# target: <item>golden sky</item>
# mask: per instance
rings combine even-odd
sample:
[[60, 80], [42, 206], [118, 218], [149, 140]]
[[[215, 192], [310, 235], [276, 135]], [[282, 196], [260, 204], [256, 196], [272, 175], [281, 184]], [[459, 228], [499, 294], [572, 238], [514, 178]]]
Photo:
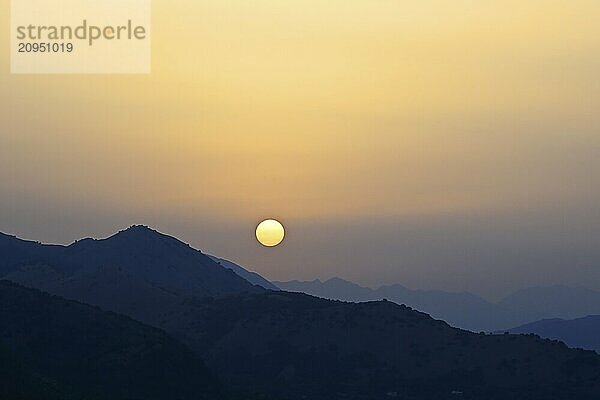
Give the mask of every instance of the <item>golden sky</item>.
[[[591, 0], [469, 1], [313, 0], [291, 1], [179, 1], [153, 0], [152, 75], [9, 75], [8, 2], [0, 4], [0, 121], [0, 214], [3, 230], [49, 241], [68, 241], [80, 235], [104, 234], [127, 221], [163, 225], [203, 248], [209, 246], [252, 265], [265, 275], [282, 278], [346, 273], [351, 278], [370, 280], [346, 258], [319, 263], [325, 249], [308, 251], [312, 270], [280, 248], [277, 258], [249, 245], [239, 250], [202, 226], [253, 235], [253, 223], [272, 216], [292, 225], [287, 243], [293, 240], [293, 227], [322, 221], [342, 227], [329, 240], [341, 241], [350, 221], [376, 219], [387, 221], [467, 215], [565, 213], [596, 219], [600, 194], [596, 174], [600, 167], [600, 2]], [[410, 273], [410, 264], [394, 275], [392, 250], [381, 264], [382, 276], [424, 286], [436, 284]], [[309, 235], [299, 231], [296, 253]], [[62, 221], [59, 230], [48, 228], [48, 221]], [[580, 232], [593, 232], [584, 223], [575, 227]], [[377, 241], [377, 232], [370, 232], [367, 241]]]

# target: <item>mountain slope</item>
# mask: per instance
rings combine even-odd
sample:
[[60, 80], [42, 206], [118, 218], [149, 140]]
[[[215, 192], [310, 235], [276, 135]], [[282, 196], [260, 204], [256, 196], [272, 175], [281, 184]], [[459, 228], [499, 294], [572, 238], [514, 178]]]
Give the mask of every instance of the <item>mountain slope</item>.
[[275, 290], [279, 288], [272, 283], [255, 272], [249, 271], [239, 265], [227, 260], [213, 256], [209, 255], [211, 259], [220, 265], [226, 268], [231, 270], [252, 284], [260, 286], [266, 289]]
[[423, 400], [447, 398], [453, 390], [460, 389], [464, 399], [594, 399], [600, 394], [600, 357], [592, 352], [568, 349], [564, 344], [529, 336], [476, 334], [453, 328], [424, 314], [391, 302], [347, 303], [316, 298], [305, 294], [284, 292], [267, 292], [260, 294], [242, 294], [196, 303], [183, 325], [169, 327], [174, 335], [188, 335], [184, 338], [228, 384], [279, 393], [292, 399], [385, 398], [388, 392], [404, 393], [405, 397]]
[[554, 339], [562, 341], [571, 347], [594, 350], [600, 354], [600, 315], [595, 315], [571, 320], [555, 319], [548, 319], [535, 322], [520, 326], [509, 330], [512, 333], [529, 333], [536, 334], [544, 338]]
[[16, 376], [8, 380], [14, 384], [12, 390], [3, 384], [3, 390], [21, 398], [42, 399], [61, 398], [94, 399], [212, 399], [224, 395], [221, 387], [211, 375], [201, 361], [185, 347], [162, 332], [119, 315], [104, 312], [96, 308], [56, 297], [6, 281], [0, 281], [0, 347], [3, 367]]
[[67, 398], [67, 393], [64, 388], [60, 388], [58, 384], [45, 377], [35, 372], [23, 364], [13, 353], [9, 345], [0, 344], [0, 399], [21, 400], [58, 400]]

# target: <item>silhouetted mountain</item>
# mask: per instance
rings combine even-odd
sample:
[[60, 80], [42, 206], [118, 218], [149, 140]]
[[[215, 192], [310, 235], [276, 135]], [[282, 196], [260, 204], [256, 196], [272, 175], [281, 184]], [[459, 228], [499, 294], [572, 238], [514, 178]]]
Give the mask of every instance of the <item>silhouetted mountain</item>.
[[555, 318], [570, 319], [582, 317], [589, 315], [600, 314], [600, 292], [582, 287], [571, 287], [558, 285], [550, 287], [536, 287], [520, 290], [500, 301], [499, 305], [508, 309], [514, 310], [516, 318], [528, 322], [541, 319]]
[[141, 324], [123, 316], [105, 312], [93, 307], [53, 296], [6, 281], [0, 281], [0, 398], [41, 400], [52, 399], [141, 399], [209, 399], [222, 398], [225, 394], [222, 387], [208, 371], [201, 360], [184, 346], [161, 331]]
[[[86, 239], [78, 241], [69, 246], [51, 246], [47, 248], [37, 243], [16, 240], [18, 245], [1, 247], [0, 260], [4, 257], [15, 261], [10, 263], [9, 272], [0, 277], [61, 296], [132, 316], [141, 321], [157, 326], [164, 316], [179, 307], [185, 297], [217, 296], [242, 291], [264, 290], [253, 285], [230, 270], [219, 265], [207, 256], [174, 238], [160, 233], [143, 226], [134, 226], [103, 240]], [[10, 255], [15, 248], [19, 257]], [[28, 258], [28, 247], [32, 252]], [[17, 260], [24, 260], [20, 265]]]
[[[52, 270], [57, 278], [65, 278], [80, 277], [106, 267], [118, 268], [124, 272], [138, 277], [151, 285], [176, 294], [194, 296], [217, 295], [253, 289], [252, 285], [228, 269], [221, 267], [201, 252], [174, 238], [160, 233], [143, 226], [133, 226], [106, 239], [99, 240], [91, 239], [84, 239], [67, 246], [46, 246], [33, 242], [17, 241], [17, 245], [0, 247], [0, 258], [7, 257], [10, 261], [4, 269], [4, 274], [18, 274], [21, 267], [28, 267], [31, 276], [33, 266], [44, 266], [45, 274]], [[17, 256], [13, 255], [15, 247]]]
[[520, 326], [509, 330], [512, 333], [530, 333], [538, 335], [544, 338], [554, 339], [562, 341], [571, 347], [592, 350], [600, 353], [600, 315], [595, 315], [571, 320], [555, 319], [547, 319]]
[[57, 267], [63, 270], [88, 273], [107, 266], [120, 268], [126, 272], [142, 278], [149, 283], [168, 291], [179, 294], [193, 296], [217, 295], [252, 289], [252, 285], [231, 271], [221, 267], [199, 251], [174, 238], [160, 233], [143, 226], [133, 226], [106, 239], [100, 240], [87, 239], [71, 244], [55, 263]]
[[[20, 278], [51, 292], [79, 298], [107, 309], [121, 312], [141, 321], [163, 329], [189, 346], [227, 383], [246, 392], [267, 392], [294, 400], [346, 399], [351, 400], [388, 398], [396, 393], [399, 398], [424, 400], [449, 398], [453, 390], [461, 391], [463, 399], [506, 399], [531, 400], [596, 399], [600, 393], [600, 356], [593, 352], [569, 349], [564, 344], [529, 336], [476, 334], [451, 327], [424, 314], [388, 301], [355, 304], [316, 298], [305, 294], [266, 290], [253, 286], [217, 264], [204, 265], [206, 257], [174, 239], [142, 230], [141, 237], [113, 239], [79, 242], [64, 255], [47, 262], [16, 267], [8, 277], [12, 279]], [[190, 263], [199, 271], [220, 269], [219, 278], [203, 281], [203, 274], [189, 273], [196, 281], [185, 285], [180, 282]], [[229, 290], [240, 280], [245, 283], [238, 292]], [[223, 285], [221, 280], [231, 276], [236, 278]], [[176, 278], [164, 277], [170, 273], [176, 274]]]
[[262, 287], [266, 289], [275, 290], [280, 289], [272, 283], [255, 272], [249, 271], [244, 268], [243, 267], [228, 260], [209, 255], [208, 255], [211, 259], [220, 265], [226, 268], [231, 270], [244, 279], [251, 283]]
[[325, 298], [347, 301], [365, 301], [387, 299], [396, 303], [406, 305], [427, 313], [435, 318], [442, 319], [453, 326], [474, 331], [494, 331], [511, 324], [518, 324], [525, 321], [514, 318], [514, 313], [502, 307], [496, 305], [468, 292], [458, 293], [439, 291], [411, 290], [401, 285], [394, 285], [382, 286], [377, 289], [370, 289], [339, 278], [333, 278], [323, 282], [318, 280], [303, 282], [299, 281], [281, 282], [273, 282], [283, 290], [301, 292]]

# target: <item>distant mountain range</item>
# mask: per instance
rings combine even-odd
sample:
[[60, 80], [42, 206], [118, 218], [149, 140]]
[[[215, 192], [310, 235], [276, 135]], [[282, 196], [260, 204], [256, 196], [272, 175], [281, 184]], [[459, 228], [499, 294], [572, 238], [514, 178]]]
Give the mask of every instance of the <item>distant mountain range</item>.
[[556, 319], [547, 319], [527, 324], [508, 330], [510, 333], [527, 334], [531, 333], [536, 334], [544, 338], [554, 339], [562, 341], [571, 347], [594, 350], [600, 354], [600, 315], [587, 316], [587, 317], [570, 320]]
[[447, 322], [453, 326], [478, 332], [482, 331], [491, 332], [545, 318], [573, 318], [600, 313], [600, 292], [582, 288], [571, 288], [564, 286], [557, 286], [545, 288], [529, 288], [517, 292], [496, 303], [489, 302], [473, 294], [466, 292], [457, 293], [441, 291], [411, 290], [401, 285], [386, 285], [373, 290], [339, 278], [333, 278], [323, 282], [319, 280], [303, 281], [273, 282], [276, 286], [283, 290], [301, 292], [325, 298], [347, 301], [368, 301], [386, 299], [415, 308]]
[[347, 301], [369, 301], [387, 299], [399, 304], [404, 304], [427, 313], [433, 317], [444, 320], [453, 326], [474, 331], [491, 331], [496, 330], [500, 327], [511, 326], [511, 313], [496, 306], [470, 293], [452, 293], [440, 291], [432, 291], [412, 290], [400, 285], [383, 286], [377, 289], [370, 289], [339, 278], [333, 278], [323, 282], [319, 280], [304, 282], [300, 281], [280, 282], [273, 282], [283, 290], [301, 292], [325, 298]]
[[[390, 301], [377, 301], [356, 304], [318, 298], [304, 294], [269, 290], [253, 284], [196, 250], [176, 239], [142, 226], [134, 226], [104, 240], [85, 239], [68, 246], [48, 246], [0, 235], [0, 269], [4, 278], [57, 295], [120, 313], [164, 331], [189, 347], [217, 376], [228, 388], [244, 393], [245, 398], [264, 394], [290, 400], [375, 399], [398, 398], [428, 400], [451, 397], [460, 392], [462, 399], [526, 399], [530, 400], [597, 399], [600, 392], [600, 356], [593, 352], [570, 349], [562, 343], [528, 335], [494, 335], [478, 334], [454, 328], [425, 314]], [[42, 312], [18, 324], [10, 321], [25, 313], [19, 308], [11, 311], [13, 300], [5, 300], [2, 307], [8, 309], [5, 348], [35, 344], [28, 356], [35, 358], [36, 347], [59, 340], [62, 332], [69, 330], [68, 318], [58, 317], [54, 322], [52, 315], [69, 315], [72, 301], [51, 302], [49, 296], [33, 297], [16, 303]], [[53, 346], [52, 355], [64, 350], [66, 359], [83, 357], [86, 347], [95, 348], [94, 342], [80, 348], [76, 338], [86, 334], [74, 323], [75, 329], [64, 337], [65, 342], [74, 341], [73, 349]], [[137, 334], [113, 321], [112, 330], [99, 328], [93, 332], [108, 342], [116, 335], [124, 340]], [[40, 372], [49, 373], [55, 364], [61, 368], [61, 356], [40, 357]], [[102, 368], [113, 356], [88, 356], [89, 368]], [[79, 305], [84, 318], [100, 318], [101, 310]], [[10, 328], [35, 324], [22, 340]], [[161, 365], [171, 373], [180, 369], [170, 360]], [[41, 304], [46, 301], [59, 308], [47, 313]], [[114, 357], [127, 360], [116, 345]], [[156, 398], [170, 399], [178, 397], [161, 395], [157, 388]], [[47, 327], [52, 335], [46, 342], [44, 331]], [[94, 381], [82, 381], [82, 386], [95, 385]], [[119, 398], [104, 394], [101, 398]]]

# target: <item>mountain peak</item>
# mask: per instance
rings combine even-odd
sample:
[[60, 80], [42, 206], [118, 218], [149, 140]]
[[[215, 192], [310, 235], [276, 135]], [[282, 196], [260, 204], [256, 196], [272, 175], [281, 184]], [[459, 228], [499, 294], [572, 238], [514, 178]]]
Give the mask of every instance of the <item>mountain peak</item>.
[[189, 245], [171, 236], [164, 234], [145, 225], [133, 225], [128, 228], [120, 231], [107, 239], [108, 242], [115, 242], [130, 245], [140, 245], [144, 244], [146, 245], [150, 243], [156, 244], [160, 243], [165, 244], [175, 245], [183, 247], [189, 247]]
[[[83, 276], [97, 283], [98, 279], [105, 278], [114, 293], [132, 294], [127, 290], [119, 292], [122, 288], [118, 279], [113, 279], [112, 271], [116, 268], [146, 284], [180, 295], [200, 297], [255, 290], [253, 285], [232, 271], [219, 265], [201, 252], [174, 237], [163, 234], [144, 225], [133, 225], [105, 239], [86, 239], [77, 241], [66, 248], [32, 244], [26, 242], [16, 249], [25, 248], [18, 252], [9, 246], [0, 246], [0, 277], [25, 265], [44, 264], [52, 266], [70, 279]], [[68, 284], [76, 284], [73, 279]], [[13, 253], [19, 255], [10, 258]]]
[[136, 225], [133, 225], [123, 230], [119, 231], [116, 235], [122, 234], [137, 235], [162, 235], [161, 233], [153, 229], [148, 226], [140, 224]]

